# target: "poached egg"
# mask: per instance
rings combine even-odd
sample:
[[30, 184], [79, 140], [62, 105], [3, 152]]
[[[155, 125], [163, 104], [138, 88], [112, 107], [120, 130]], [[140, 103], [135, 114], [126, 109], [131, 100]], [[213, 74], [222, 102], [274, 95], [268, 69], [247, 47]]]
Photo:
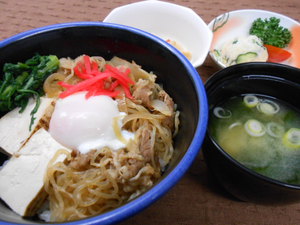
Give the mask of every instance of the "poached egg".
[[[128, 131], [121, 129], [122, 123], [122, 119], [126, 114], [118, 110], [117, 102], [110, 97], [105, 95], [93, 96], [87, 99], [85, 98], [86, 92], [79, 92], [57, 101], [55, 108], [50, 121], [49, 130], [50, 133], [55, 140], [61, 144], [71, 149], [77, 150], [84, 154], [91, 150], [100, 149], [106, 146], [114, 150], [126, 147], [126, 142], [134, 138], [134, 134]], [[116, 129], [122, 133], [120, 138], [117, 134]]]

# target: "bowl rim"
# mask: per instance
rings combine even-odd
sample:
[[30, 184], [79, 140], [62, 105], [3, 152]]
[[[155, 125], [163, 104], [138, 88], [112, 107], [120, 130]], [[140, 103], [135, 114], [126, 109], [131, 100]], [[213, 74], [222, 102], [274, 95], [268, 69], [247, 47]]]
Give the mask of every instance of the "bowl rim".
[[[126, 219], [143, 210], [159, 199], [161, 197], [176, 184], [189, 168], [199, 152], [205, 136], [208, 119], [208, 108], [206, 92], [202, 81], [197, 71], [184, 55], [180, 53], [177, 49], [158, 37], [139, 29], [123, 25], [100, 22], [80, 21], [82, 22], [76, 22], [62, 23], [40, 27], [20, 33], [0, 41], [0, 50], [8, 45], [21, 40], [52, 31], [63, 29], [78, 27], [102, 27], [123, 30], [141, 36], [148, 38], [167, 49], [180, 60], [187, 71], [195, 88], [196, 95], [198, 99], [198, 121], [193, 138], [183, 157], [173, 169], [170, 173], [148, 190], [137, 198], [113, 210], [103, 213], [99, 215], [80, 220], [62, 223], [63, 224], [79, 225], [83, 223], [91, 225], [96, 224], [113, 224]], [[5, 221], [1, 221], [1, 224], [11, 225], [16, 223]]]
[[215, 19], [225, 14], [240, 13], [258, 12], [263, 13], [273, 14], [281, 17], [284, 18], [290, 22], [297, 24], [300, 24], [299, 22], [292, 18], [281, 13], [280, 13], [273, 11], [261, 9], [250, 8], [248, 9], [239, 9], [230, 11], [220, 14], [214, 18], [208, 23], [208, 27], [211, 29]]
[[[260, 174], [248, 168], [235, 159], [220, 146], [217, 142], [211, 135], [207, 128], [206, 137], [216, 147], [217, 151], [221, 153], [227, 160], [231, 162], [233, 166], [245, 172], [253, 177], [258, 178], [272, 185], [276, 185], [285, 188], [300, 190], [300, 185], [286, 183]], [[254, 62], [250, 62], [248, 63], [238, 64], [230, 66], [218, 71], [209, 78], [206, 83], [205, 87], [207, 91], [208, 99], [209, 101], [209, 95], [208, 90], [213, 87], [209, 87], [217, 83], [219, 78], [224, 78], [223, 74], [227, 74], [233, 71], [239, 71], [245, 67], [249, 67], [249, 68], [253, 67], [253, 71], [257, 66], [259, 69], [269, 67], [273, 67], [276, 69], [284, 69], [294, 71], [300, 73], [300, 69], [298, 68], [283, 64], [274, 63]], [[273, 75], [263, 74], [256, 74], [256, 72], [253, 72], [253, 75], [266, 75], [265, 79], [283, 80], [282, 79]], [[221, 83], [224, 83], [226, 81], [234, 79], [231, 76], [230, 79], [221, 79]], [[240, 78], [243, 76], [250, 74], [246, 74], [242, 71], [239, 77]], [[292, 83], [296, 83], [295, 81], [291, 81]], [[250, 79], [249, 77], [246, 79]], [[208, 125], [209, 127], [209, 122]], [[300, 88], [300, 84], [299, 85]]]

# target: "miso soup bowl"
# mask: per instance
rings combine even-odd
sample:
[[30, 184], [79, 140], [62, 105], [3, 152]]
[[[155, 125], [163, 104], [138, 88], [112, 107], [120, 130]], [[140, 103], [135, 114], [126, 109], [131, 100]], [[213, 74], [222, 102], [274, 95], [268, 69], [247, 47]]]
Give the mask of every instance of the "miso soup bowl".
[[[225, 68], [217, 72], [206, 82], [205, 86], [207, 93], [210, 112], [218, 104], [231, 97], [238, 96], [248, 93], [266, 95], [280, 100], [291, 105], [300, 110], [299, 98], [300, 94], [300, 70], [296, 68], [284, 65], [267, 63], [246, 63]], [[282, 204], [296, 202], [300, 201], [300, 186], [284, 183], [259, 174], [247, 168], [234, 159], [224, 151], [207, 131], [203, 147], [203, 153], [210, 172], [218, 183], [226, 190], [239, 200], [253, 202], [263, 204]]]
[[[174, 186], [185, 173], [200, 150], [206, 131], [208, 116], [207, 100], [204, 86], [198, 74], [191, 63], [178, 51], [163, 40], [144, 31], [123, 25], [95, 22], [78, 22], [62, 24], [51, 25], [22, 33], [0, 42], [0, 64], [1, 72], [4, 63], [9, 62], [14, 63], [31, 58], [35, 53], [44, 54], [54, 54], [59, 57], [70, 57], [74, 58], [82, 54], [102, 56], [108, 60], [116, 56], [135, 62], [148, 72], [153, 71], [157, 76], [157, 82], [163, 85], [164, 89], [171, 95], [179, 107], [181, 124], [179, 132], [174, 141], [175, 155], [169, 166], [160, 179], [152, 188], [140, 196], [120, 207], [105, 213], [81, 220], [69, 222], [63, 224], [102, 224], [113, 224], [123, 220], [141, 211], [164, 195], [170, 188]], [[0, 224], [28, 224], [41, 223], [41, 221], [22, 218], [9, 209], [4, 203], [0, 201]], [[6, 158], [1, 153], [0, 158], [0, 166]]]

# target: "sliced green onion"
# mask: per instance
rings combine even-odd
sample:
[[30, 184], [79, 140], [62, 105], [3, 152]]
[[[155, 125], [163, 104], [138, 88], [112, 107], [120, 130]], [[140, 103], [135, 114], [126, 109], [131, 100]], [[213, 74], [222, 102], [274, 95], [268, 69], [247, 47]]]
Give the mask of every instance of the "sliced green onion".
[[284, 135], [282, 140], [284, 145], [290, 148], [300, 148], [300, 129], [298, 128], [290, 128]]
[[272, 115], [276, 114], [279, 110], [280, 108], [278, 104], [270, 100], [265, 100], [261, 102], [257, 105], [257, 109], [261, 112], [267, 115]]
[[219, 118], [230, 118], [232, 114], [230, 110], [225, 109], [221, 107], [215, 107], [213, 111], [214, 115]]
[[277, 123], [273, 122], [269, 122], [266, 126], [266, 132], [271, 136], [277, 138], [282, 137], [284, 133], [284, 127], [281, 125]]
[[246, 106], [250, 108], [254, 107], [259, 103], [259, 99], [254, 95], [249, 95], [251, 94], [244, 96], [243, 100]]
[[239, 126], [243, 124], [240, 122], [236, 122], [232, 124], [227, 128], [230, 129], [231, 129], [237, 126]]
[[257, 137], [263, 136], [265, 134], [266, 130], [262, 123], [257, 120], [253, 119], [248, 120], [245, 124], [244, 127], [247, 133], [252, 136]]

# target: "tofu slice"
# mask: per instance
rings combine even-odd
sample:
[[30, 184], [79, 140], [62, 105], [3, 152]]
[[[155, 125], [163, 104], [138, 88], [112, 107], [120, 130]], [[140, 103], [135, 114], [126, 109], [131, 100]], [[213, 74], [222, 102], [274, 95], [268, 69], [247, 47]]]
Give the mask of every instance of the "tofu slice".
[[47, 113], [50, 108], [52, 103], [54, 104], [54, 99], [50, 98], [42, 97], [41, 99], [41, 103], [37, 112], [35, 115], [36, 118], [30, 132], [29, 129], [31, 118], [30, 114], [32, 110], [35, 106], [36, 101], [33, 98], [29, 100], [29, 103], [23, 113], [19, 113], [20, 108], [16, 108], [5, 115], [0, 119], [0, 147], [5, 154], [11, 155], [19, 150], [32, 134], [38, 126], [42, 123], [43, 119]]
[[[47, 194], [44, 189], [44, 178], [48, 164], [58, 150], [63, 149], [70, 151], [55, 141], [45, 129], [42, 128], [35, 132], [25, 145], [22, 148], [17, 155], [12, 156], [10, 159], [0, 171], [0, 196], [12, 210], [22, 216], [33, 216], [41, 205], [43, 204], [47, 197]], [[57, 161], [63, 161], [65, 158], [65, 154], [58, 157]]]

